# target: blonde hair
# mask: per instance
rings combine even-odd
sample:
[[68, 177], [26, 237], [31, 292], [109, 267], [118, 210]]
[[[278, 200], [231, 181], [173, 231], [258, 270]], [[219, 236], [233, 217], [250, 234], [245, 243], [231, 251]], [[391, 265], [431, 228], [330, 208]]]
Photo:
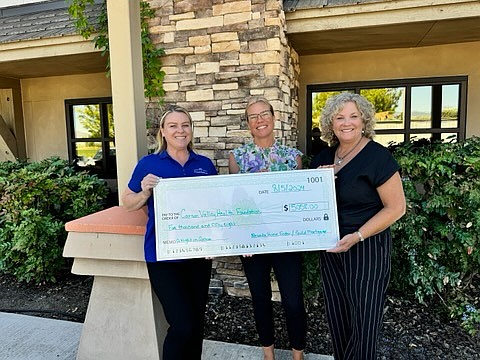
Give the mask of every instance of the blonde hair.
[[[188, 111], [184, 108], [178, 105], [169, 105], [165, 110], [162, 115], [159, 122], [159, 130], [156, 136], [157, 144], [156, 148], [154, 153], [157, 154], [167, 149], [167, 144], [165, 139], [162, 134], [161, 129], [163, 129], [167, 116], [172, 113], [176, 112], [185, 114], [188, 118], [193, 131], [193, 122], [191, 116]], [[192, 138], [187, 146], [188, 150], [192, 150], [194, 146], [193, 143], [193, 135]]]
[[375, 110], [371, 102], [359, 94], [347, 92], [343, 92], [332, 96], [328, 98], [321, 113], [320, 120], [322, 136], [321, 138], [327, 142], [332, 147], [340, 142], [334, 133], [333, 128], [333, 120], [336, 115], [343, 110], [346, 103], [351, 102], [355, 103], [356, 107], [360, 113], [363, 125], [363, 136], [373, 140], [375, 133], [374, 129], [375, 123]]

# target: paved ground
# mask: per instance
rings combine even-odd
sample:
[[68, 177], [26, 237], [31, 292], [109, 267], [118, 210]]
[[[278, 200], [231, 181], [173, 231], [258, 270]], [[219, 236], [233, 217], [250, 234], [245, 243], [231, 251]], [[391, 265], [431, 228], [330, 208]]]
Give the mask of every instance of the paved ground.
[[[6, 313], [0, 313], [0, 360], [75, 360], [82, 328], [82, 324], [78, 323], [44, 318]], [[202, 359], [209, 360], [248, 360], [263, 359], [261, 348], [251, 346], [218, 342], [206, 340], [204, 344], [204, 349]], [[314, 354], [307, 354], [304, 360], [334, 360], [329, 356]], [[277, 360], [291, 360], [291, 352], [284, 350], [277, 350]]]

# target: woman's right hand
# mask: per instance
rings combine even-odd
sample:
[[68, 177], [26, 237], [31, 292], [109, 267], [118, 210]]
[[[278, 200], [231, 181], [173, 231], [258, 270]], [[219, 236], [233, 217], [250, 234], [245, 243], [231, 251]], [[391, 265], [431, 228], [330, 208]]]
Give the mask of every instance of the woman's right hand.
[[150, 173], [145, 176], [141, 182], [142, 193], [143, 192], [151, 194], [153, 188], [157, 185], [161, 178], [153, 174]]
[[129, 211], [133, 211], [139, 209], [144, 206], [152, 194], [152, 190], [158, 183], [161, 178], [150, 173], [144, 177], [141, 182], [141, 191], [137, 192], [134, 192], [127, 186], [122, 195], [122, 202], [124, 207]]

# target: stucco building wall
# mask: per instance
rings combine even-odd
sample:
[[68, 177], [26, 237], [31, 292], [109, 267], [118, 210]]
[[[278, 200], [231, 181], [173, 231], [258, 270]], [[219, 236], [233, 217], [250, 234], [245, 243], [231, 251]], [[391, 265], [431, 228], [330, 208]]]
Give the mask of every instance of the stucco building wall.
[[69, 99], [100, 97], [111, 97], [111, 90], [110, 79], [106, 77], [105, 73], [93, 74], [34, 78], [21, 80], [27, 156], [31, 161], [39, 161], [51, 156], [58, 156], [64, 159], [68, 159], [66, 120], [64, 100]]
[[[300, 94], [299, 119], [306, 119], [306, 85], [362, 81], [453, 76], [461, 75], [468, 76], [467, 118], [466, 125], [466, 136], [480, 135], [480, 73], [477, 58], [472, 54], [480, 54], [480, 42], [465, 43], [415, 48], [381, 50], [306, 56], [300, 57]], [[301, 149], [305, 149], [306, 130], [304, 121], [299, 121], [299, 145]]]

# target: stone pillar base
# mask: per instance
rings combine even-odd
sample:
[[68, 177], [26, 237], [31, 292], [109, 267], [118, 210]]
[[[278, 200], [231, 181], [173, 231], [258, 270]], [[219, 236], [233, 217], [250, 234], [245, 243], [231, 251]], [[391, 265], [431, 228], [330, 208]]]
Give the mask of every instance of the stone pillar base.
[[145, 230], [146, 216], [144, 209], [129, 213], [121, 207], [115, 207], [66, 223], [66, 229], [69, 233], [64, 249], [63, 256], [74, 258], [72, 273], [80, 275], [90, 275], [95, 277], [77, 354], [77, 360], [161, 360], [163, 343], [168, 327], [161, 305], [151, 287], [143, 254], [143, 235]]

